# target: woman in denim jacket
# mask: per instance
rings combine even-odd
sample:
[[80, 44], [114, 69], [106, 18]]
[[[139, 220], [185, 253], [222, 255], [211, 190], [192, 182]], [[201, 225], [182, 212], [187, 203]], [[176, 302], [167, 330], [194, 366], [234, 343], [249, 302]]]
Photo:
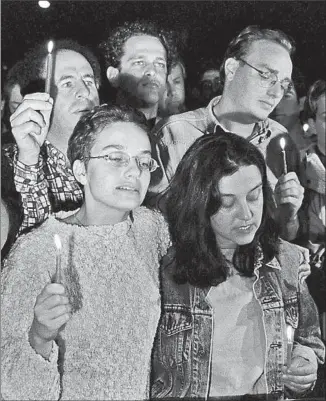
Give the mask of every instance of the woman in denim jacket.
[[[233, 400], [246, 394], [256, 395], [265, 399], [282, 399], [285, 394], [304, 394], [312, 388], [316, 379], [318, 363], [324, 363], [325, 349], [321, 340], [316, 307], [299, 273], [308, 265], [308, 251], [280, 239], [270, 214], [268, 205], [271, 198], [264, 159], [259, 150], [240, 136], [229, 133], [220, 135], [208, 134], [198, 139], [188, 151], [181, 162], [167, 192], [162, 199], [175, 248], [165, 259], [162, 270], [162, 314], [153, 351], [151, 398], [191, 398], [204, 399], [213, 398]], [[287, 333], [294, 328], [294, 341], [292, 353], [287, 362]]]

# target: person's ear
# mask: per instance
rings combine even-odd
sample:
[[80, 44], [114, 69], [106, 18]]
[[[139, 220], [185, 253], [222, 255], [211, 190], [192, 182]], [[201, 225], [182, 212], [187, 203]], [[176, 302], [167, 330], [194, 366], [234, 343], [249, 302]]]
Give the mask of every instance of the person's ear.
[[108, 79], [108, 80], [113, 87], [116, 88], [119, 86], [119, 71], [117, 68], [110, 66], [107, 68], [106, 75]]
[[84, 186], [85, 186], [87, 182], [86, 169], [85, 162], [84, 162], [80, 160], [75, 160], [72, 167], [73, 173], [77, 181]]
[[229, 57], [225, 62], [224, 68], [225, 74], [225, 78], [230, 81], [232, 80], [237, 69], [239, 65], [239, 61], [232, 57]]

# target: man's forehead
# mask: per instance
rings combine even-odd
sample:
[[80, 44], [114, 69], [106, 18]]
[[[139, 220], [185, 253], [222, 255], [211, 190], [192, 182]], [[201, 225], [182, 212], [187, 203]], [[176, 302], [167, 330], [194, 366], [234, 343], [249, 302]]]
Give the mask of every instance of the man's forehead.
[[[69, 73], [80, 73], [84, 75], [94, 75], [94, 72], [90, 64], [85, 57], [81, 54], [77, 52], [70, 50], [61, 49], [55, 53], [54, 60], [54, 73], [56, 77], [64, 75], [69, 75]], [[45, 78], [46, 72], [46, 60], [45, 60], [41, 74], [41, 78]]]
[[74, 51], [68, 50], [59, 50], [56, 55], [55, 60], [55, 68], [59, 70], [64, 69], [72, 69], [81, 70], [79, 69], [87, 70], [87, 69], [93, 72], [91, 65], [83, 55]]
[[277, 60], [280, 56], [284, 59], [288, 59], [289, 63], [291, 63], [291, 59], [288, 51], [281, 44], [268, 40], [261, 39], [263, 40], [257, 40], [250, 44], [246, 52], [246, 56], [253, 58], [257, 58], [261, 63], [264, 63], [265, 59], [267, 60], [273, 59]]
[[292, 71], [292, 63], [291, 58], [288, 51], [280, 44], [267, 40], [260, 40], [252, 43], [249, 47], [246, 53], [246, 61], [254, 63], [256, 67], [263, 66], [274, 70], [277, 72], [283, 72], [285, 76], [291, 77]]
[[166, 51], [160, 39], [154, 36], [146, 35], [137, 35], [129, 38], [127, 40], [124, 44], [123, 49], [124, 47], [124, 55], [132, 56], [140, 53], [144, 53], [144, 54], [153, 52], [157, 53], [161, 53], [162, 57], [166, 58]]

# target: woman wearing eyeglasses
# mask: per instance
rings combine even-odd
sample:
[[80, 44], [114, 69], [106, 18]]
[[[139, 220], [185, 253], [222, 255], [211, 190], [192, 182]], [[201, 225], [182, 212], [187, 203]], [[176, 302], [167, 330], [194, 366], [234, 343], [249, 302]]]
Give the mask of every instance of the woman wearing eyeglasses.
[[[4, 267], [2, 285], [2, 395], [5, 399], [64, 400], [89, 399], [139, 400], [147, 398], [151, 351], [160, 313], [160, 299], [158, 270], [159, 260], [166, 252], [169, 242], [168, 228], [160, 213], [140, 207], [148, 187], [151, 173], [158, 167], [152, 156], [145, 116], [131, 108], [102, 105], [82, 117], [69, 140], [68, 155], [75, 177], [83, 187], [84, 200], [80, 209], [61, 218], [51, 216], [42, 226], [19, 238]], [[59, 235], [61, 242], [62, 279], [57, 284], [56, 274], [56, 250], [53, 237]]]

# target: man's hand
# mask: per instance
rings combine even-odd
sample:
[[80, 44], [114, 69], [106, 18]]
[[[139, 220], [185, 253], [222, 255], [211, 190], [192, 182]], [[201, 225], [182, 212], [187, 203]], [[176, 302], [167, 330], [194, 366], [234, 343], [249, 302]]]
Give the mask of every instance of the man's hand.
[[283, 372], [282, 379], [285, 386], [290, 390], [294, 392], [299, 394], [308, 391], [313, 384], [317, 379], [317, 369], [315, 365], [311, 362], [299, 356], [292, 358], [291, 364], [289, 368], [283, 367]]
[[296, 218], [299, 209], [300, 209], [303, 199], [304, 193], [304, 189], [301, 185], [297, 176], [295, 172], [290, 172], [285, 175], [283, 175], [279, 178], [274, 190], [275, 198], [278, 207], [283, 204], [289, 204], [290, 207], [289, 220]]
[[18, 160], [27, 165], [32, 165], [37, 163], [41, 147], [48, 133], [50, 122], [50, 118], [53, 106], [53, 99], [46, 93], [34, 93], [25, 96], [22, 102], [11, 116], [10, 119], [13, 136], [14, 136], [18, 147]]
[[51, 344], [58, 334], [63, 325], [67, 323], [71, 316], [71, 307], [68, 298], [65, 294], [65, 290], [64, 285], [52, 283], [45, 286], [40, 295], [37, 297], [34, 309], [34, 319], [29, 334], [30, 342], [35, 351], [47, 358], [51, 350]]

